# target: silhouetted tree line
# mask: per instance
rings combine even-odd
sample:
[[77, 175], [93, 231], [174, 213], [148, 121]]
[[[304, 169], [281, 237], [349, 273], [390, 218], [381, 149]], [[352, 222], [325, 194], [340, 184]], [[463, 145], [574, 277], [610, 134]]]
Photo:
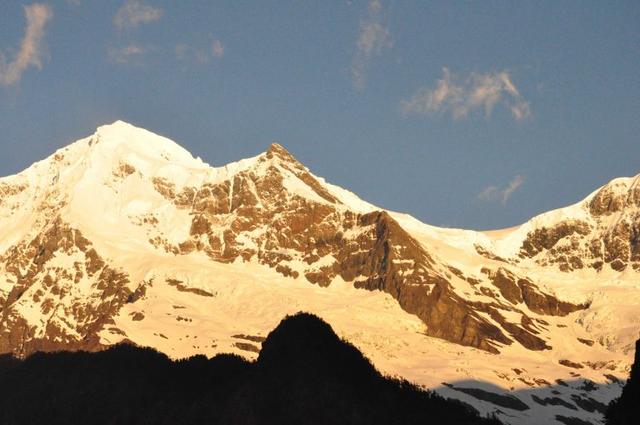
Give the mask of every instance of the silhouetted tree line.
[[329, 325], [313, 315], [300, 313], [284, 319], [265, 340], [257, 362], [249, 362], [236, 355], [225, 354], [209, 359], [201, 355], [174, 362], [153, 349], [119, 345], [98, 353], [76, 352], [36, 353], [23, 361], [7, 356], [0, 358], [0, 425], [38, 424], [63, 425], [222, 424], [256, 425], [261, 424], [368, 424], [500, 424], [499, 420], [481, 418], [473, 408], [459, 401], [448, 400], [403, 381], [383, 377], [354, 346], [338, 338]]
[[631, 370], [630, 376], [619, 398], [612, 401], [609, 406], [605, 416], [607, 425], [636, 425], [640, 423], [640, 339], [636, 343], [636, 349], [634, 363]]

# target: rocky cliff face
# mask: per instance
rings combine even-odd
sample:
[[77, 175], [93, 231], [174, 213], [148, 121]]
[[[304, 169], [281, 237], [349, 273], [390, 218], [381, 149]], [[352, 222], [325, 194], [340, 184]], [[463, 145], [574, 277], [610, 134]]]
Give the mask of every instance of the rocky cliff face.
[[580, 203], [569, 208], [568, 214], [559, 214], [556, 220], [541, 216], [539, 225], [531, 227], [523, 238], [518, 250], [510, 258], [517, 263], [531, 259], [538, 265], [556, 267], [563, 272], [569, 272], [586, 268], [591, 268], [597, 271], [608, 268], [621, 272], [628, 268], [640, 272], [640, 179], [637, 177], [617, 179], [602, 187]]
[[80, 232], [58, 218], [33, 239], [23, 241], [11, 247], [0, 259], [4, 266], [4, 279], [12, 285], [0, 300], [0, 351], [23, 356], [36, 351], [53, 351], [67, 349], [94, 350], [101, 347], [97, 333], [113, 324], [113, 316], [125, 302], [133, 302], [133, 293], [129, 288], [129, 278], [126, 272], [110, 267]]

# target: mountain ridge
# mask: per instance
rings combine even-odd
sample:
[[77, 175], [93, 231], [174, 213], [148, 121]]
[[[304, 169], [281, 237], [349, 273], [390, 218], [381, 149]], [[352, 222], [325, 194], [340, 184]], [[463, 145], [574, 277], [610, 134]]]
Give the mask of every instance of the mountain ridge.
[[[636, 280], [638, 269], [639, 198], [638, 178], [613, 180], [574, 205], [538, 216], [518, 227], [495, 233], [433, 227], [405, 214], [380, 209], [315, 175], [277, 142], [261, 155], [213, 168], [168, 139], [122, 122], [99, 128], [94, 135], [71, 144], [16, 175], [0, 179], [3, 196], [0, 202], [0, 351], [22, 356], [41, 350], [75, 349], [100, 350], [127, 339], [177, 357], [231, 351], [251, 358], [261, 348], [234, 336], [260, 337], [278, 317], [303, 309], [319, 314], [387, 371], [433, 387], [438, 383], [418, 360], [436, 356], [444, 365], [465, 354], [479, 369], [432, 366], [461, 379], [478, 373], [486, 381], [510, 385], [523, 380], [508, 368], [495, 371], [483, 364], [492, 356], [525, 360], [542, 375], [536, 380], [549, 382], [574, 372], [564, 364], [593, 364], [579, 373], [607, 382], [603, 370], [623, 376], [640, 326], [636, 313], [640, 294]], [[614, 397], [609, 386], [602, 388], [604, 398]]]

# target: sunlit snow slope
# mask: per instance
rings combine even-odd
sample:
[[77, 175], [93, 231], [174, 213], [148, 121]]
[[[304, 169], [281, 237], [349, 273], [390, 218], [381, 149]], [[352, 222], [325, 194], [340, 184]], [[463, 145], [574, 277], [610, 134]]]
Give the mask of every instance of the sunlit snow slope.
[[576, 205], [543, 214], [516, 228], [487, 232], [432, 227], [404, 214], [382, 210], [312, 174], [280, 145], [274, 144], [261, 155], [215, 169], [167, 139], [120, 121], [60, 150], [18, 174], [0, 179], [0, 351], [23, 356], [38, 350], [79, 349], [95, 350], [124, 340], [158, 349], [174, 357], [234, 352], [254, 359], [262, 339], [285, 315], [302, 310], [317, 313], [370, 357], [378, 368], [470, 403], [483, 413], [494, 412], [507, 423], [553, 423], [558, 415], [599, 423], [603, 404], [619, 394], [640, 329], [640, 177], [612, 180]]

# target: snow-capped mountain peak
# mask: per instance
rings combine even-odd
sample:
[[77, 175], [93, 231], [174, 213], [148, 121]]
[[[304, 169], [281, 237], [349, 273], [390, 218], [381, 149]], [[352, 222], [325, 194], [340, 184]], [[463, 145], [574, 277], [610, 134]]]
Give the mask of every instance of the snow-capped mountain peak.
[[616, 271], [621, 272], [628, 268], [640, 271], [640, 253], [637, 241], [640, 234], [640, 175], [633, 177], [617, 178], [599, 188], [575, 204], [544, 213], [513, 229], [492, 233], [493, 237], [483, 247], [504, 258], [508, 258], [519, 263], [533, 262], [539, 265], [554, 265], [563, 271], [568, 272], [589, 267], [599, 271], [611, 268]]
[[111, 124], [99, 127], [94, 135], [88, 139], [88, 145], [97, 147], [102, 154], [112, 151], [115, 157], [122, 156], [128, 153], [134, 153], [146, 158], [160, 161], [171, 162], [177, 165], [199, 168], [206, 165], [200, 160], [194, 159], [190, 152], [168, 138], [164, 137], [122, 121], [117, 121]]

